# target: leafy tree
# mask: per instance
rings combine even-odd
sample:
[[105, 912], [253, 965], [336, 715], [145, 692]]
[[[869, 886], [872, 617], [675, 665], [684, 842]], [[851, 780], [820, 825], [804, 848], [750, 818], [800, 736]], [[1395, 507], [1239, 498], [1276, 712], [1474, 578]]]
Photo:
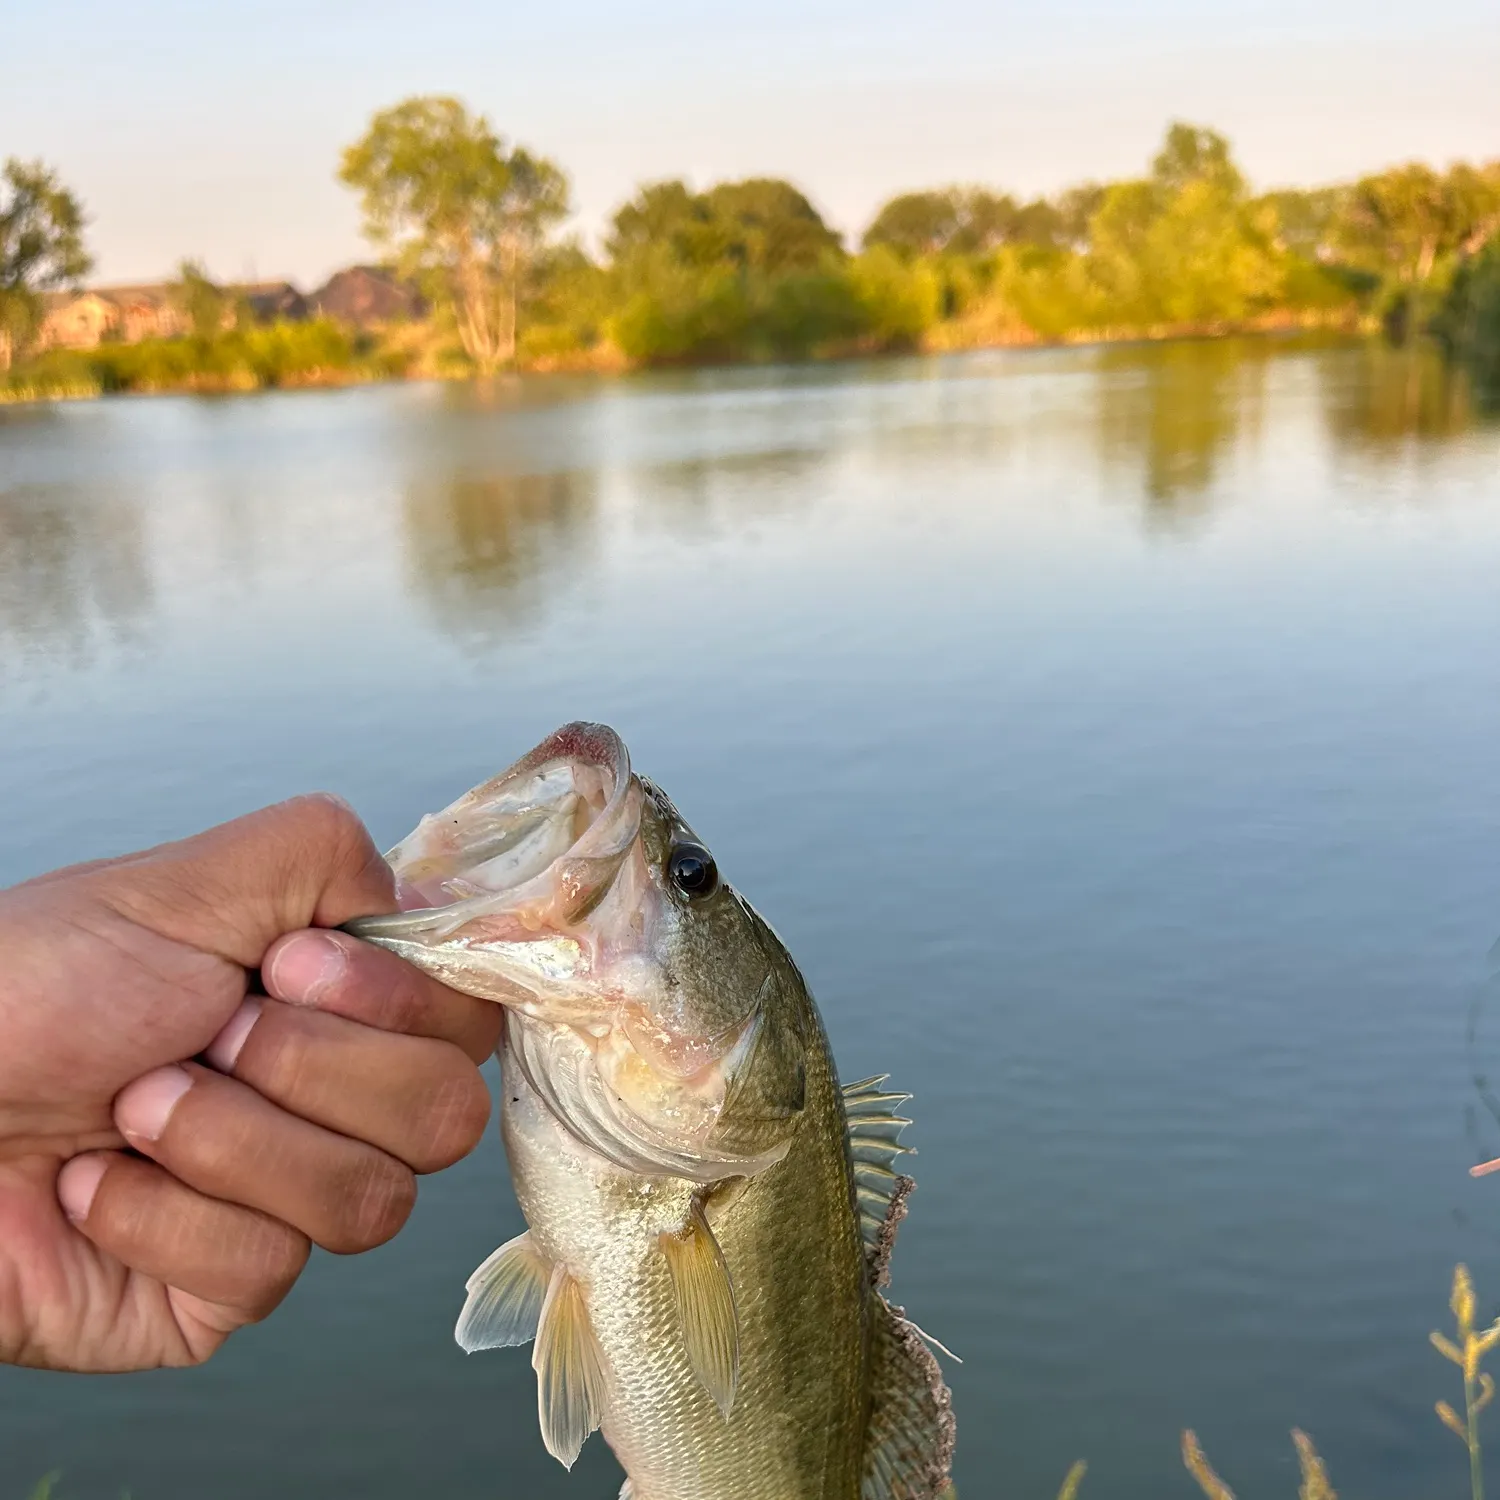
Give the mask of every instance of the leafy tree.
[[728, 257], [743, 268], [773, 275], [815, 269], [829, 257], [842, 257], [842, 240], [825, 223], [807, 198], [791, 184], [781, 179], [757, 178], [717, 184], [702, 199], [709, 217], [724, 232]]
[[941, 289], [931, 264], [902, 257], [890, 244], [878, 243], [865, 251], [851, 267], [854, 288], [867, 322], [869, 332], [877, 348], [915, 348], [929, 328], [938, 320]]
[[885, 203], [864, 233], [862, 243], [866, 251], [882, 245], [902, 255], [911, 256], [940, 252], [948, 248], [961, 227], [961, 212], [957, 192], [951, 189], [902, 193]]
[[1426, 281], [1439, 255], [1455, 245], [1460, 229], [1448, 185], [1438, 173], [1425, 164], [1413, 163], [1362, 178], [1353, 186], [1337, 228], [1339, 248], [1351, 262], [1404, 283]]
[[1361, 178], [1344, 196], [1334, 230], [1338, 250], [1352, 264], [1403, 285], [1425, 283], [1451, 257], [1475, 254], [1500, 227], [1500, 162], [1477, 168], [1461, 163], [1443, 174], [1422, 163], [1411, 163]]
[[1245, 189], [1244, 180], [1231, 159], [1229, 142], [1223, 135], [1208, 128], [1174, 121], [1169, 127], [1162, 148], [1152, 162], [1152, 179], [1159, 188], [1169, 194], [1197, 184], [1209, 184], [1231, 196], [1241, 196]]
[[601, 348], [608, 320], [613, 310], [608, 274], [574, 241], [545, 247], [533, 260], [523, 296], [529, 314], [519, 337], [518, 354], [529, 365], [555, 367], [575, 363]]
[[1500, 235], [1494, 235], [1478, 252], [1461, 262], [1433, 322], [1433, 330], [1451, 354], [1466, 362], [1478, 379], [1482, 396], [1490, 406], [1500, 402]]
[[40, 321], [43, 293], [78, 283], [93, 264], [84, 247], [82, 234], [84, 215], [78, 200], [41, 161], [26, 163], [11, 157], [0, 172], [0, 373], [8, 370], [15, 354], [25, 348]]
[[1052, 203], [1058, 214], [1057, 243], [1059, 247], [1081, 251], [1087, 247], [1092, 219], [1102, 204], [1105, 193], [1105, 187], [1094, 183], [1085, 183], [1066, 189]]
[[569, 208], [567, 180], [555, 164], [520, 147], [508, 149], [484, 116], [472, 116], [458, 100], [438, 96], [414, 97], [375, 115], [363, 137], [344, 151], [338, 177], [361, 193], [365, 234], [390, 254], [399, 272], [422, 283], [434, 300], [451, 309], [466, 353], [482, 372], [491, 372], [515, 358], [520, 301], [529, 263]]
[[1210, 130], [1174, 122], [1153, 164], [1150, 178], [1110, 185], [1090, 226], [1089, 270], [1105, 292], [1109, 319], [1120, 324], [1208, 324], [1239, 322], [1276, 305], [1286, 274], [1285, 256], [1275, 247], [1275, 214], [1250, 202], [1244, 180], [1232, 160], [1226, 139]]
[[1280, 189], [1266, 193], [1256, 200], [1258, 205], [1275, 215], [1275, 238], [1280, 247], [1309, 261], [1328, 261], [1334, 254], [1333, 238], [1345, 191], [1337, 186], [1310, 190]]
[[1009, 232], [1003, 239], [995, 239], [990, 242], [1051, 247], [1067, 244], [1066, 221], [1060, 209], [1046, 198], [1038, 198], [1017, 208], [1008, 226]]
[[232, 296], [208, 277], [201, 263], [187, 259], [180, 264], [178, 280], [170, 290], [174, 304], [192, 334], [199, 339], [208, 339], [235, 326], [237, 318]]
[[618, 263], [659, 247], [668, 248], [680, 261], [697, 259], [700, 232], [709, 220], [706, 205], [680, 179], [643, 185], [632, 200], [616, 211], [606, 248], [611, 259]]
[[1500, 233], [1500, 159], [1477, 168], [1464, 163], [1457, 164], [1449, 170], [1448, 179], [1460, 232], [1458, 251], [1463, 256], [1474, 256]]
[[929, 254], [985, 254], [1005, 245], [1024, 244], [1051, 246], [1066, 243], [1068, 223], [1060, 207], [1042, 198], [1022, 204], [1009, 194], [998, 194], [982, 188], [949, 188], [902, 194], [884, 204], [861, 241], [867, 251], [881, 245], [907, 257]]
[[777, 178], [722, 183], [698, 194], [679, 181], [649, 184], [615, 214], [607, 244], [618, 307], [610, 325], [615, 342], [628, 357], [650, 360], [799, 357], [862, 332], [861, 306], [844, 272], [845, 256], [839, 239], [800, 190]]

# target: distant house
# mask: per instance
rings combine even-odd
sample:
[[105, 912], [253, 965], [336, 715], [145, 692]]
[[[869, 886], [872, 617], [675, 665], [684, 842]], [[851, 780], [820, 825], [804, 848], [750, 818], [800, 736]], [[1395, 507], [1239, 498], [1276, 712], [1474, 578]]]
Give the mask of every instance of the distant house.
[[421, 317], [426, 311], [426, 304], [414, 287], [383, 268], [371, 266], [354, 266], [335, 273], [322, 287], [310, 294], [307, 300], [311, 313], [364, 329]]
[[290, 283], [285, 281], [268, 281], [227, 286], [226, 291], [247, 305], [254, 320], [261, 323], [302, 320], [308, 316], [308, 299]]
[[143, 284], [96, 288], [49, 294], [44, 303], [44, 312], [37, 339], [37, 348], [93, 348], [106, 341], [133, 343], [147, 338], [170, 337], [185, 331], [186, 324], [168, 284]]

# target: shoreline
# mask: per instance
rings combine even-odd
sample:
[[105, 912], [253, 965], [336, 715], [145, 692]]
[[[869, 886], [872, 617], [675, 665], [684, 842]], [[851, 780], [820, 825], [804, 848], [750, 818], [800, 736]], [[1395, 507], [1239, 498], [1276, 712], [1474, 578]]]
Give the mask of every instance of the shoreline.
[[[487, 379], [589, 374], [621, 376], [655, 371], [760, 368], [862, 362], [896, 357], [935, 356], [992, 351], [1066, 349], [1169, 342], [1206, 342], [1237, 338], [1269, 339], [1306, 334], [1354, 339], [1378, 334], [1377, 320], [1341, 311], [1337, 315], [1273, 314], [1238, 324], [1182, 324], [1088, 329], [1048, 338], [1031, 330], [996, 337], [967, 339], [961, 326], [940, 325], [909, 348], [833, 347], [801, 359], [690, 359], [631, 362], [609, 343], [573, 356], [537, 360], [487, 376], [456, 366], [436, 367], [420, 362], [404, 373], [362, 362], [349, 368], [317, 368], [263, 381], [246, 372], [225, 376], [203, 373], [176, 380], [110, 390], [104, 381], [87, 379], [26, 382], [24, 369], [12, 372], [8, 384], [0, 386], [0, 406], [31, 406], [118, 398], [191, 395], [218, 396], [341, 389], [374, 384], [477, 383]], [[81, 363], [94, 351], [76, 351]]]

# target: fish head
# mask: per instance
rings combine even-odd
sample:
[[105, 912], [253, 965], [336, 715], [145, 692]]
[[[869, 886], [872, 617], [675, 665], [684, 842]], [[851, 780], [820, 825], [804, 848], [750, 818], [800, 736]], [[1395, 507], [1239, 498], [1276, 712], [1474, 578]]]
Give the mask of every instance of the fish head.
[[404, 912], [350, 922], [351, 933], [389, 949], [456, 989], [499, 1002], [509, 1010], [507, 1037], [518, 1064], [557, 1117], [585, 1142], [632, 1169], [665, 1171], [705, 1180], [758, 1170], [784, 1154], [803, 1103], [806, 994], [792, 961], [765, 923], [722, 877], [710, 851], [661, 790], [632, 771], [625, 744], [606, 726], [577, 723], [561, 728], [506, 771], [426, 819], [387, 855], [403, 893]]

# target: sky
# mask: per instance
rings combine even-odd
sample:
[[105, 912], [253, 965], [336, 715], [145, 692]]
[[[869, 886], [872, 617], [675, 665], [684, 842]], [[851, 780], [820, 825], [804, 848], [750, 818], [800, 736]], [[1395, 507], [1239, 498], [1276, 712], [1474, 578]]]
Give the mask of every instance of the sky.
[[779, 174], [798, 183], [834, 226], [854, 239], [884, 199], [899, 190], [960, 180], [1029, 193], [1142, 171], [1172, 118], [1222, 129], [1256, 185], [1325, 183], [1414, 157], [1436, 162], [1500, 158], [1500, 4], [1495, 0], [1324, 0], [922, 0], [763, 0], [737, 7], [696, 0], [427, 0], [422, 6], [378, 0], [214, 0], [1, 0], [6, 61], [0, 86], [0, 157], [44, 158], [85, 201], [98, 281], [165, 278], [187, 256], [221, 279], [285, 276], [310, 286], [336, 267], [366, 257], [355, 198], [334, 179], [339, 153], [376, 110], [413, 93], [451, 93], [486, 114], [502, 135], [556, 159], [573, 182], [574, 228], [589, 242], [640, 181], [682, 176], [700, 186], [725, 177]]

